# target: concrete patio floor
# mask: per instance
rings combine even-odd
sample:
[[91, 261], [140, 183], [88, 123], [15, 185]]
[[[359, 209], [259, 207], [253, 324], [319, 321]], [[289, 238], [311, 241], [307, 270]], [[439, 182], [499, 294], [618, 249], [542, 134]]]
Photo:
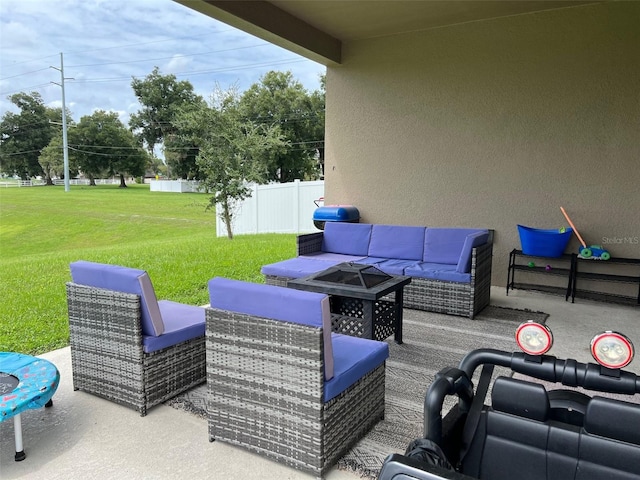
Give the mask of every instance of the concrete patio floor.
[[[77, 478], [103, 480], [112, 479], [263, 479], [267, 480], [304, 479], [313, 477], [221, 442], [208, 442], [206, 421], [164, 405], [153, 407], [146, 417], [141, 417], [134, 411], [85, 393], [73, 391], [69, 347], [41, 355], [55, 364], [61, 372], [61, 384], [53, 399], [55, 405], [50, 409], [30, 410], [22, 414], [24, 445], [27, 457], [23, 462], [14, 462], [14, 429], [12, 420], [0, 423], [0, 479], [45, 479], [49, 480]], [[516, 290], [506, 297], [504, 288], [492, 287], [492, 305], [546, 312], [551, 315], [547, 322], [554, 334], [555, 344], [550, 354], [560, 357], [569, 356], [583, 362], [592, 361], [589, 351], [589, 343], [594, 334], [606, 329], [624, 332], [640, 349], [640, 308], [579, 300], [574, 305], [557, 296]], [[334, 469], [325, 477], [329, 480], [352, 480], [360, 477], [355, 474]], [[640, 355], [627, 369], [640, 374]]]

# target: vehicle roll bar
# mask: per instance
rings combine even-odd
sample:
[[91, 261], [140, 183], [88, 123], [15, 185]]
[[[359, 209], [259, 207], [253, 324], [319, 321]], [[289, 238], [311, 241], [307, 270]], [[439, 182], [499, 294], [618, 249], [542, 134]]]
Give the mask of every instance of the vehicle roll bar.
[[514, 372], [550, 382], [572, 387], [581, 387], [588, 390], [633, 395], [640, 392], [640, 376], [622, 369], [610, 369], [594, 363], [582, 363], [572, 359], [560, 359], [548, 355], [534, 356], [519, 352], [509, 352], [493, 349], [478, 349], [470, 352], [464, 357], [457, 368], [447, 367], [438, 372], [425, 397], [424, 408], [424, 436], [440, 445], [442, 440], [442, 406], [447, 395], [455, 395], [459, 397], [458, 410], [462, 413], [468, 413], [474, 396], [474, 389], [472, 380], [475, 370], [482, 365], [491, 365], [509, 368]]

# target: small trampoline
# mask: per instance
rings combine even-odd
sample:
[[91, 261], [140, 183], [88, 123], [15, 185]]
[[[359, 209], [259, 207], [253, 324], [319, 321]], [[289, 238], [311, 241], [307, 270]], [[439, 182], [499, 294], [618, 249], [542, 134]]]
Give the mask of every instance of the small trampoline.
[[0, 352], [0, 423], [12, 417], [14, 418], [15, 444], [16, 448], [15, 461], [23, 461], [26, 457], [23, 446], [22, 435], [21, 413], [26, 410], [52, 406], [52, 398], [59, 385], [60, 375], [55, 365], [46, 360], [23, 354], [8, 352]]

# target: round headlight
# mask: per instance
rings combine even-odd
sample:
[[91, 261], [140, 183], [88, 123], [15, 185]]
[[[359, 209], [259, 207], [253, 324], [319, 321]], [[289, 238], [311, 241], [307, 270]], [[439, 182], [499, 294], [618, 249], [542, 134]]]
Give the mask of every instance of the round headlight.
[[521, 324], [516, 331], [515, 339], [518, 345], [522, 351], [530, 355], [542, 355], [549, 351], [553, 343], [553, 336], [551, 330], [546, 325], [531, 321]]
[[611, 331], [606, 331], [596, 335], [591, 342], [591, 352], [594, 359], [602, 366], [613, 369], [617, 369], [625, 367], [633, 360], [634, 354], [634, 348], [632, 342], [624, 335], [620, 333]]

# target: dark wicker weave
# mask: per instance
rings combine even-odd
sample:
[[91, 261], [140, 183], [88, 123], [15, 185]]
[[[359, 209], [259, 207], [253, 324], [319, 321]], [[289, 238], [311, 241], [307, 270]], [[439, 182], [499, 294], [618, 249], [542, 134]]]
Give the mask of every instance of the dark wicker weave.
[[210, 308], [207, 312], [207, 342], [208, 429], [211, 442], [217, 439], [239, 446], [320, 477], [384, 416], [385, 368], [383, 364], [340, 395], [327, 403], [322, 402], [324, 378], [322, 329], [313, 327], [257, 317]]
[[[470, 283], [463, 283], [412, 277], [412, 282], [404, 288], [404, 307], [409, 308], [468, 317], [471, 319], [490, 303], [490, 296], [493, 244], [493, 231], [490, 230], [489, 241], [484, 245], [472, 249], [471, 279]], [[297, 236], [297, 251], [298, 255], [308, 254], [321, 251], [323, 231], [310, 234], [301, 235]], [[266, 275], [265, 282], [271, 285], [286, 286], [290, 278]]]
[[204, 336], [191, 340], [148, 354], [143, 351], [140, 315], [140, 298], [136, 295], [71, 283], [67, 283], [67, 291], [71, 352], [74, 390], [82, 390], [137, 410], [143, 417], [148, 409], [206, 380], [205, 363], [205, 345]]
[[423, 278], [412, 277], [412, 282], [404, 289], [404, 307], [469, 317], [471, 319], [490, 303], [491, 272], [492, 262], [492, 242], [488, 243], [472, 250], [471, 279], [470, 283], [463, 283], [434, 280]]

